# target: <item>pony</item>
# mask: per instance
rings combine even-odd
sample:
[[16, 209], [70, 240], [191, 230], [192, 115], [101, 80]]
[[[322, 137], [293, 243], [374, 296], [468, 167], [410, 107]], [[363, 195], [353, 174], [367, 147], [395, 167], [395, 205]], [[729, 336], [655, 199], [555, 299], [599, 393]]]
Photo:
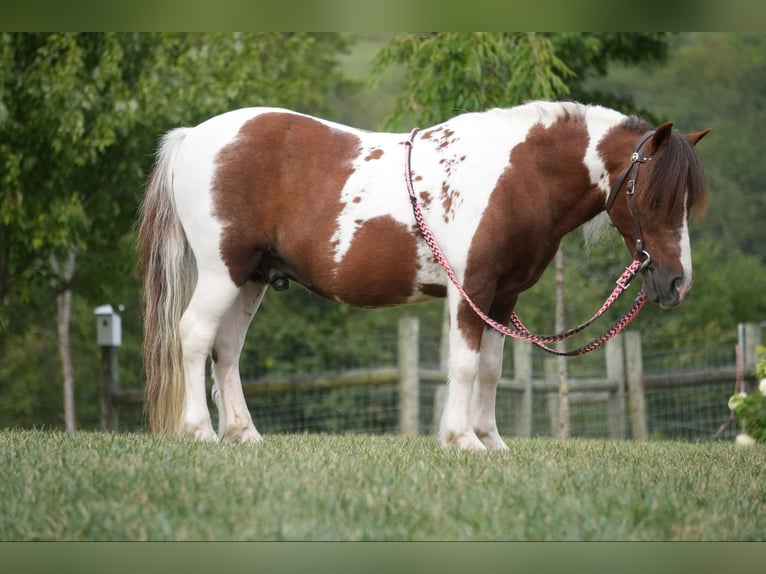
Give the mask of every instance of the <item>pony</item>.
[[[282, 291], [293, 281], [330, 300], [366, 308], [400, 305], [446, 296], [450, 319], [447, 395], [438, 436], [442, 445], [474, 450], [509, 448], [498, 432], [495, 415], [495, 395], [502, 364], [503, 335], [488, 326], [467, 303], [461, 291], [490, 318], [504, 325], [510, 320], [519, 294], [533, 286], [555, 255], [562, 237], [585, 223], [597, 227], [610, 223], [620, 232], [628, 250], [640, 258], [646, 296], [666, 309], [679, 305], [692, 286], [693, 277], [688, 222], [692, 213], [703, 212], [709, 191], [694, 147], [710, 130], [682, 135], [668, 122], [654, 129], [645, 121], [605, 107], [571, 102], [533, 101], [515, 107], [460, 114], [440, 124], [408, 134], [366, 131], [286, 109], [257, 107], [229, 111], [190, 128], [174, 128], [163, 136], [139, 213], [139, 263], [143, 273], [145, 406], [151, 431], [161, 436], [187, 436], [202, 440], [262, 442], [244, 399], [238, 363], [246, 332], [269, 286]], [[412, 209], [419, 209], [462, 289], [447, 279], [438, 259], [423, 240]], [[219, 413], [217, 433], [213, 428], [205, 394], [206, 358], [212, 357], [213, 399]]]

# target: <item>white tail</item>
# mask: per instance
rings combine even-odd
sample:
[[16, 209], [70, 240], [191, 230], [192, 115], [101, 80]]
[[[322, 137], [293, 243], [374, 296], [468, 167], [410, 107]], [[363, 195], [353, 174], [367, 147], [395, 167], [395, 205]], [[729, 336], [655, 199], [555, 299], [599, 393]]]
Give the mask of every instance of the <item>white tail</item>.
[[144, 343], [143, 348], [146, 379], [145, 396], [145, 408], [151, 430], [156, 434], [169, 435], [175, 434], [181, 419], [184, 399], [184, 373], [178, 325], [181, 317], [188, 304], [197, 281], [196, 263], [177, 214], [173, 196], [173, 164], [179, 148], [190, 128], [177, 128], [167, 133], [162, 140], [157, 156], [157, 162], [148, 183], [141, 211], [138, 244], [140, 262], [144, 278]]

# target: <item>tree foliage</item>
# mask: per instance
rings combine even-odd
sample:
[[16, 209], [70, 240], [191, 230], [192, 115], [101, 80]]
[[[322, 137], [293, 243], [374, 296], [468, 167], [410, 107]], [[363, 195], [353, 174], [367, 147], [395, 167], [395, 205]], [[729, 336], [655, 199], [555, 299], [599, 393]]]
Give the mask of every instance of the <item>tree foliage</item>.
[[[35, 350], [51, 343], [47, 337], [53, 326], [53, 302], [58, 292], [71, 286], [89, 302], [74, 301], [80, 315], [76, 320], [90, 326], [92, 319], [87, 307], [105, 302], [138, 304], [132, 228], [158, 137], [170, 127], [192, 124], [232, 108], [248, 105], [280, 105], [316, 114], [333, 115], [333, 101], [344, 96], [350, 85], [338, 68], [337, 57], [348, 45], [339, 34], [278, 33], [226, 34], [6, 34], [0, 34], [0, 355], [0, 392], [20, 399], [41, 380], [51, 380], [28, 366], [35, 363]], [[77, 272], [70, 285], [63, 285], [52, 271], [51, 258], [60, 258], [74, 248], [80, 253]], [[128, 352], [133, 364], [127, 379], [136, 382], [140, 357]], [[140, 318], [125, 325], [140, 328]], [[18, 344], [24, 344], [30, 353], [19, 352]]]
[[669, 35], [665, 33], [431, 33], [399, 35], [385, 46], [374, 59], [373, 75], [380, 77], [384, 71], [397, 64], [405, 66], [405, 79], [402, 92], [396, 99], [394, 109], [388, 120], [388, 126], [400, 125], [405, 118], [428, 124], [440, 122], [461, 112], [516, 105], [528, 100], [569, 98], [587, 103], [594, 102], [631, 112], [637, 110], [632, 99], [609, 91], [598, 91], [587, 85], [588, 80], [606, 75], [610, 63], [650, 64], [664, 61], [667, 55]]
[[[158, 134], [175, 125], [196, 123], [214, 114], [243, 105], [282, 105], [322, 114], [331, 113], [333, 98], [341, 97], [347, 85], [336, 68], [335, 55], [346, 47], [341, 36], [330, 34], [5, 34], [0, 35], [0, 244], [0, 327], [23, 324], [29, 310], [52, 298], [58, 288], [50, 272], [49, 259], [77, 246], [84, 254], [85, 264], [75, 282], [93, 291], [117, 267], [124, 272], [126, 259], [114, 256], [119, 238], [130, 231]], [[119, 292], [124, 280], [115, 280], [113, 287]]]
[[566, 95], [568, 91], [565, 81], [572, 73], [554, 51], [552, 43], [546, 36], [534, 33], [433, 33], [429, 34], [409, 34], [397, 36], [379, 52], [375, 59], [373, 73], [379, 75], [392, 64], [403, 64], [407, 69], [402, 94], [397, 97], [388, 125], [395, 125], [406, 116], [428, 125], [441, 122], [463, 111], [480, 111], [488, 107], [503, 107], [519, 104], [523, 99], [550, 98]]

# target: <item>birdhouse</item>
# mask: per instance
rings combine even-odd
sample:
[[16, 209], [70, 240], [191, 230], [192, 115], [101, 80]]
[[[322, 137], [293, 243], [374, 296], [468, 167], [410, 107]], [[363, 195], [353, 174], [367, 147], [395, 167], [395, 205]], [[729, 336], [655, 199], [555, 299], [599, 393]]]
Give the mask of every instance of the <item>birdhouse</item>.
[[98, 307], [93, 311], [96, 318], [97, 328], [97, 339], [99, 346], [106, 347], [117, 347], [121, 346], [121, 318], [119, 314], [115, 312], [111, 305], [106, 304]]

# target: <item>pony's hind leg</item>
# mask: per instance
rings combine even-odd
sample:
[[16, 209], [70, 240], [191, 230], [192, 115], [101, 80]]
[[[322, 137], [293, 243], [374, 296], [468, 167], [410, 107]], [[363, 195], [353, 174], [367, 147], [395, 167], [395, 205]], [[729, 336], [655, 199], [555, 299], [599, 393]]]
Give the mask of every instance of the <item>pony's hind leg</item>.
[[226, 274], [208, 272], [199, 268], [197, 284], [192, 297], [181, 318], [179, 325], [185, 381], [183, 411], [178, 434], [194, 437], [199, 440], [217, 440], [216, 434], [213, 430], [205, 394], [205, 365], [223, 318], [238, 296], [239, 289]]
[[239, 295], [225, 315], [213, 344], [213, 375], [214, 381], [213, 398], [218, 410], [218, 435], [223, 440], [242, 442], [261, 442], [262, 438], [254, 425], [244, 397], [239, 370], [239, 360], [248, 327], [260, 304], [267, 287], [261, 283], [247, 283], [240, 288]]
[[496, 422], [496, 391], [502, 368], [503, 356], [504, 336], [493, 329], [486, 328], [483, 335], [480, 354], [479, 371], [476, 380], [472, 398], [472, 413], [473, 427], [479, 440], [489, 449], [509, 449], [499, 434]]

